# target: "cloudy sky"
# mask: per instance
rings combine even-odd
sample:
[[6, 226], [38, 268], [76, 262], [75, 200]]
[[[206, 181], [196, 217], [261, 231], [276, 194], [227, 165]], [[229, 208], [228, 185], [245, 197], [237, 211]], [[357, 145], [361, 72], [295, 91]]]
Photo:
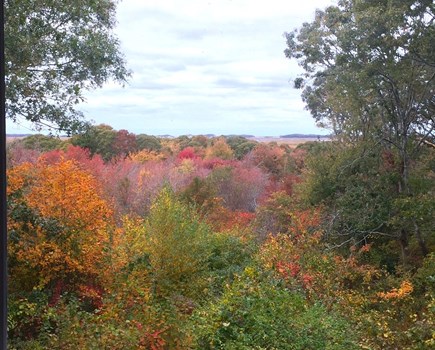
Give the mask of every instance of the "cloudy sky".
[[[332, 0], [122, 0], [118, 6], [118, 24], [116, 31], [121, 42], [121, 46], [133, 75], [128, 85], [123, 88], [114, 84], [109, 84], [102, 89], [87, 94], [87, 102], [80, 107], [87, 118], [99, 123], [106, 123], [117, 129], [126, 129], [132, 132], [158, 135], [167, 134], [251, 134], [259, 136], [274, 136], [292, 133], [324, 133], [328, 131], [318, 129], [301, 101], [300, 91], [292, 88], [291, 82], [300, 71], [296, 63], [286, 59], [283, 53], [286, 45], [283, 33], [313, 19], [315, 9], [325, 7], [336, 2]], [[8, 124], [8, 132], [26, 132], [26, 130]]]

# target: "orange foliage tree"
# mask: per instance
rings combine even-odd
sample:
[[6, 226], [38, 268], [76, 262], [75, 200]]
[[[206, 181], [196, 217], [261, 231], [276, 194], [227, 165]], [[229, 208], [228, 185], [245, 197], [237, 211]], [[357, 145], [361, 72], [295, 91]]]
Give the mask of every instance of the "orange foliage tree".
[[24, 164], [10, 170], [8, 175], [10, 249], [10, 273], [13, 274], [12, 287], [28, 289], [40, 289], [51, 288], [59, 292], [59, 283], [68, 289], [93, 291], [104, 262], [109, 241], [113, 214], [108, 204], [100, 195], [100, 188], [94, 177], [80, 168], [78, 164], [70, 160], [61, 160], [57, 163], [48, 165], [42, 160], [35, 165]]

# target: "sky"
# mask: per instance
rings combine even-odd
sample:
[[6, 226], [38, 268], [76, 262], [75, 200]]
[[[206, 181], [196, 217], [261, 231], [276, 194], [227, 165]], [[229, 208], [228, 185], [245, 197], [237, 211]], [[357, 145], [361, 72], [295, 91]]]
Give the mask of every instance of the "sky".
[[[306, 0], [302, 1], [278, 0], [123, 0], [118, 4], [117, 15], [118, 23], [115, 30], [132, 76], [124, 87], [110, 82], [102, 88], [85, 94], [86, 102], [78, 106], [88, 120], [111, 125], [116, 130], [125, 129], [136, 134], [143, 133], [155, 135], [212, 134], [246, 134], [258, 136], [276, 136], [294, 133], [327, 134], [328, 130], [317, 128], [309, 112], [305, 110], [300, 95], [301, 91], [293, 88], [292, 81], [301, 71], [296, 62], [287, 59], [284, 54], [286, 43], [283, 34], [313, 20], [315, 10], [333, 4], [335, 0]], [[17, 126], [8, 121], [7, 133], [26, 133], [30, 130], [25, 126]]]

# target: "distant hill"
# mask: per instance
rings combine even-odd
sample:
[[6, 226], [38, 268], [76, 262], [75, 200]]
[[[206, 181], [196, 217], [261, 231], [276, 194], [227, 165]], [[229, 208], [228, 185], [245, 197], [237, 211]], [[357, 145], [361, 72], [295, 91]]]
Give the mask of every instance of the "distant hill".
[[[273, 136], [258, 136], [247, 134], [229, 134], [223, 136], [229, 137], [234, 136], [238, 136], [250, 139], [259, 137], [260, 138], [274, 138], [295, 139], [299, 138], [304, 139], [330, 138], [330, 135], [307, 134], [290, 134], [278, 136], [279, 137]], [[9, 138], [22, 138], [34, 135], [35, 134], [5, 134]], [[172, 135], [167, 134], [163, 135], [156, 135], [157, 137], [164, 138], [176, 138]], [[216, 134], [204, 134], [204, 136], [211, 138], [216, 137]], [[66, 138], [68, 135], [60, 135], [59, 138]], [[191, 137], [196, 135], [185, 135]]]
[[309, 134], [289, 134], [287, 135], [281, 135], [280, 138], [330, 138], [330, 136], [328, 135]]
[[33, 134], [6, 134], [6, 137], [15, 138], [19, 138], [31, 136]]
[[227, 137], [239, 137], [248, 138], [252, 138], [256, 137], [254, 135], [244, 134], [227, 134], [222, 136]]

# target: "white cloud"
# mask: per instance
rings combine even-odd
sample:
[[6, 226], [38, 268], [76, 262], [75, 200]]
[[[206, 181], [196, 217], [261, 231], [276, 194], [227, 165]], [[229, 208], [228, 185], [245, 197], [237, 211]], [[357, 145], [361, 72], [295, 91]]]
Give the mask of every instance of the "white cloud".
[[88, 103], [82, 107], [87, 115], [98, 123], [107, 123], [118, 129], [127, 129], [135, 133], [164, 134], [193, 134], [198, 133], [276, 135], [296, 132], [321, 133], [321, 129], [316, 129], [300, 98], [300, 91], [293, 90], [290, 82], [300, 70], [295, 63], [285, 59], [283, 52], [286, 47], [283, 33], [301, 25], [305, 21], [311, 21], [316, 8], [323, 8], [335, 2], [331, 0], [308, 0], [301, 2], [274, 0], [123, 0], [118, 7], [118, 22], [117, 32], [133, 75], [129, 84], [123, 89], [111, 83], [102, 89], [88, 94]]

